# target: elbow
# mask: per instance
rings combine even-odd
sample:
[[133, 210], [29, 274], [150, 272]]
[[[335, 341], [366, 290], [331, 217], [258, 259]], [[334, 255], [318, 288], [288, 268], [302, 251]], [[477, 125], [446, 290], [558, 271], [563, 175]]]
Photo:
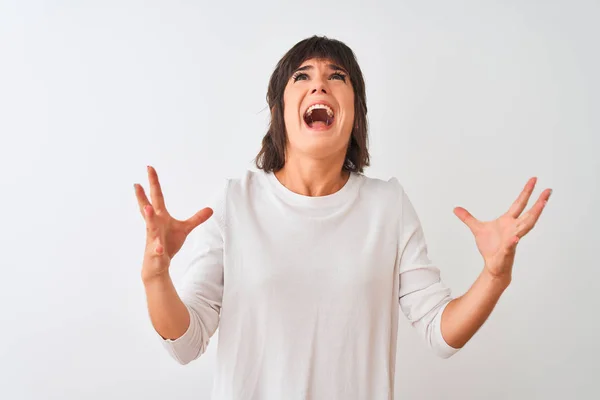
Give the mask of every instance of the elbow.
[[436, 357], [443, 359], [448, 359], [454, 355], [462, 349], [460, 348], [456, 348], [447, 343], [443, 337], [440, 331], [436, 331], [428, 329], [427, 331], [426, 342], [429, 348]]
[[437, 357], [444, 359], [448, 359], [460, 351], [461, 348], [456, 348], [449, 344], [443, 334], [442, 327], [442, 317], [444, 310], [449, 303], [447, 302], [438, 309], [435, 315], [427, 326], [426, 331], [429, 346]]
[[440, 330], [432, 337], [431, 337], [429, 342], [432, 349], [437, 357], [444, 359], [448, 359], [454, 355], [462, 349], [460, 348], [456, 348], [450, 345], [444, 338]]
[[454, 355], [462, 349], [460, 348], [456, 348], [447, 343], [441, 333], [442, 332], [437, 332], [437, 334], [431, 335], [428, 341], [429, 347], [438, 358], [444, 359], [448, 359]]
[[191, 358], [187, 358], [179, 356], [174, 356], [173, 358], [178, 364], [182, 365], [186, 365], [190, 363], [190, 362], [194, 360]]
[[173, 357], [178, 364], [183, 365], [187, 365], [201, 356], [202, 352], [198, 352], [196, 355], [184, 354], [172, 354]]
[[201, 343], [199, 344], [189, 343], [184, 346], [169, 346], [168, 351], [170, 355], [178, 364], [182, 365], [186, 365], [199, 358], [205, 351], [207, 347], [208, 343]]
[[446, 348], [439, 348], [435, 349], [435, 352], [436, 356], [442, 359], [448, 359], [455, 355], [460, 349], [453, 348], [449, 346]]
[[179, 338], [173, 341], [166, 341], [164, 342], [171, 357], [178, 363], [182, 365], [186, 365], [200, 357], [207, 349], [212, 331], [209, 331], [203, 323], [197, 313], [193, 309], [189, 308], [190, 314], [190, 324], [187, 331]]

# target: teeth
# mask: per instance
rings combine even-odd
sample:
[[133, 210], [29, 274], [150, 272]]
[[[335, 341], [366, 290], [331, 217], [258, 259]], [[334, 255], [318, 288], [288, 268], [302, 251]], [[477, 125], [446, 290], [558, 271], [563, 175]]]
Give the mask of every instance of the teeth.
[[328, 106], [324, 104], [314, 104], [308, 108], [305, 114], [307, 115], [305, 116], [309, 116], [311, 115], [313, 110], [316, 109], [324, 109], [326, 110], [329, 117], [333, 117], [333, 110]]

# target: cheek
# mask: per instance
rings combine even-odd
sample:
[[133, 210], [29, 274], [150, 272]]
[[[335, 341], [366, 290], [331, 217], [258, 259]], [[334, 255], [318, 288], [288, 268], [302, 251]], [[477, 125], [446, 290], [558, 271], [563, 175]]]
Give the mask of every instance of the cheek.
[[285, 89], [283, 100], [284, 110], [284, 116], [285, 120], [290, 120], [290, 121], [298, 119], [298, 96], [294, 95], [293, 91]]
[[346, 119], [345, 123], [348, 124], [353, 124], [354, 116], [355, 112], [354, 107], [354, 93], [352, 92], [350, 93], [345, 95], [343, 105], [343, 107], [345, 111], [345, 119]]
[[288, 134], [295, 131], [298, 124], [298, 120], [297, 113], [293, 111], [293, 106], [288, 105], [284, 107], [284, 112], [283, 114], [285, 127]]

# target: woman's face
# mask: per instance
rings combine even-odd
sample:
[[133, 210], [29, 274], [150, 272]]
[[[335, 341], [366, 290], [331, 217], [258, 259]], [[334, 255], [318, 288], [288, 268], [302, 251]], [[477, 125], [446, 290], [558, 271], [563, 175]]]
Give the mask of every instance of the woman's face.
[[310, 59], [302, 64], [292, 75], [284, 91], [284, 118], [288, 140], [288, 151], [294, 153], [298, 152], [319, 158], [325, 158], [337, 154], [344, 158], [354, 123], [354, 91], [348, 75], [345, 70], [328, 60]]

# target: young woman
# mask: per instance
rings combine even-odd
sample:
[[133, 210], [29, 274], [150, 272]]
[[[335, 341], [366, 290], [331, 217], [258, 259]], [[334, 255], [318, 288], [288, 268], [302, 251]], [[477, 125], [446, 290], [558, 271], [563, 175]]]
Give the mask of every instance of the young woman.
[[[399, 307], [432, 350], [442, 357], [450, 357], [465, 345], [487, 318], [510, 281], [517, 242], [534, 227], [552, 190], [544, 190], [531, 210], [523, 213], [537, 180], [531, 178], [520, 195], [507, 212], [494, 221], [480, 222], [461, 207], [454, 211], [473, 233], [485, 267], [466, 294], [455, 299], [440, 279], [440, 270], [428, 258], [426, 241], [417, 214], [401, 184], [394, 178], [387, 181], [367, 177], [361, 173], [369, 165], [365, 89], [362, 73], [351, 49], [341, 42], [322, 37], [311, 37], [296, 44], [278, 63], [270, 80], [267, 97], [272, 120], [256, 160], [258, 171], [249, 171], [241, 178], [227, 180], [211, 208], [205, 208], [186, 221], [174, 220], [166, 210], [156, 171], [148, 166], [151, 202], [140, 185], [135, 185], [138, 202], [147, 227], [147, 239], [142, 271], [151, 321], [169, 353], [183, 365], [201, 356], [218, 326], [219, 332], [213, 399], [389, 399], [393, 397]], [[192, 263], [178, 294], [169, 276], [169, 264], [191, 231], [200, 225]]]

